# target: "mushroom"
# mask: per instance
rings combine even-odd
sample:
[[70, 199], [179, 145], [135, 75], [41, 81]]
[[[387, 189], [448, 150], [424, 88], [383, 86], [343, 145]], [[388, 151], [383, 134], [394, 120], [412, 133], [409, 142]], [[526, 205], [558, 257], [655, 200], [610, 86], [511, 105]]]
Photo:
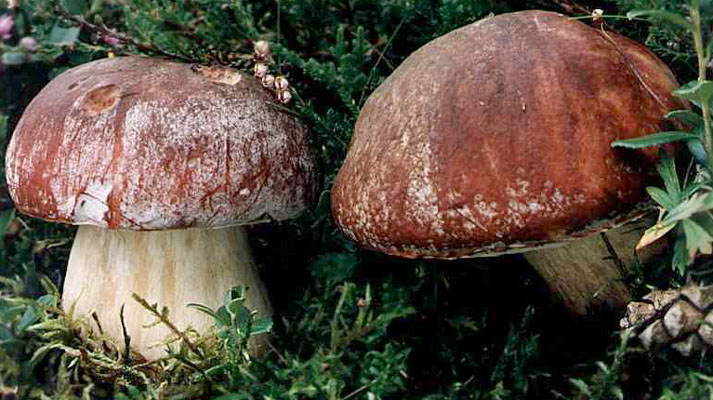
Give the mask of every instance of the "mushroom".
[[[603, 304], [624, 305], [630, 296], [613, 261], [602, 259], [609, 254], [597, 234], [623, 225], [647, 213], [645, 187], [658, 156], [656, 150], [636, 151], [611, 150], [612, 141], [645, 135], [666, 128], [664, 113], [685, 105], [669, 95], [678, 84], [670, 70], [642, 45], [610, 32], [606, 33], [556, 13], [540, 11], [524, 11], [487, 18], [444, 35], [420, 48], [403, 62], [368, 99], [360, 113], [349, 150], [332, 190], [333, 214], [337, 225], [346, 235], [365, 247], [401, 257], [448, 259], [495, 256], [506, 253], [527, 252], [526, 256], [573, 313], [585, 314], [595, 295]], [[622, 252], [632, 253], [637, 236], [622, 228], [623, 238], [612, 238]]]
[[80, 225], [70, 255], [63, 291], [63, 307], [73, 307], [77, 315], [97, 310], [103, 331], [123, 344], [120, 308], [125, 305], [124, 317], [132, 348], [149, 358], [159, 357], [164, 350], [153, 345], [171, 336], [164, 326], [143, 329], [154, 317], [131, 298], [133, 293], [170, 310], [170, 320], [182, 330], [190, 325], [201, 332], [213, 324], [211, 317], [185, 307], [186, 303], [199, 303], [217, 309], [229, 287], [240, 285], [247, 288], [246, 305], [257, 311], [257, 316], [270, 316], [272, 310], [249, 247], [245, 225], [290, 218], [301, 212], [312, 193], [314, 168], [304, 125], [271, 104], [276, 100], [254, 79], [233, 70], [186, 65], [153, 58], [125, 57], [98, 60], [66, 71], [48, 84], [31, 102], [17, 126], [8, 149], [6, 164], [9, 189], [18, 211], [44, 220]]

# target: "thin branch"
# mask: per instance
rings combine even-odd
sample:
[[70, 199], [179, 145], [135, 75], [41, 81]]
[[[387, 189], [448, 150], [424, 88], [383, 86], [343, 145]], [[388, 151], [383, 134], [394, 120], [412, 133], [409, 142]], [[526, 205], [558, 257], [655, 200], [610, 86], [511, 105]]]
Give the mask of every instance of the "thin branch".
[[144, 299], [137, 294], [132, 292], [132, 298], [136, 301], [142, 306], [156, 316], [161, 323], [168, 327], [171, 332], [180, 338], [187, 346], [191, 351], [202, 359], [204, 358], [203, 354], [200, 352], [193, 342], [189, 339], [185, 333], [181, 331], [162, 313], [154, 306], [150, 305], [147, 300]]
[[580, 13], [583, 14], [591, 14], [591, 11], [584, 7], [576, 3], [569, 0], [551, 0], [547, 2], [560, 8], [566, 13], [571, 15]]
[[54, 12], [62, 18], [66, 20], [79, 25], [99, 34], [104, 37], [112, 37], [117, 39], [121, 44], [133, 46], [142, 52], [159, 55], [172, 59], [179, 60], [188, 63], [201, 63], [201, 60], [191, 58], [178, 54], [168, 52], [161, 49], [150, 43], [146, 43], [140, 42], [128, 35], [113, 30], [105, 25], [99, 25], [91, 23], [81, 16], [72, 14], [58, 4], [56, 0], [52, 0], [52, 8]]
[[367, 389], [371, 385], [372, 385], [377, 382], [378, 378], [375, 378], [367, 384], [364, 385], [360, 387], [348, 394], [343, 398], [343, 400], [347, 400], [360, 394]]
[[121, 305], [120, 312], [120, 319], [124, 340], [125, 347], [124, 360], [124, 365], [127, 366], [129, 365], [131, 360], [130, 355], [130, 346], [131, 338], [128, 334], [126, 327], [124, 316], [124, 304]]
[[92, 311], [91, 316], [93, 320], [97, 326], [100, 335], [102, 335], [104, 334], [104, 332], [103, 328], [99, 320], [98, 315], [96, 312], [97, 311]]
[[601, 237], [611, 257], [620, 273], [625, 276], [627, 272], [627, 269], [624, 263], [618, 255], [616, 251], [609, 240], [605, 232], [601, 232]]
[[649, 86], [644, 80], [638, 70], [633, 64], [627, 54], [620, 48], [616, 42], [608, 33], [604, 28], [603, 22], [600, 27], [601, 32], [605, 39], [611, 43], [614, 47], [617, 52], [621, 55], [627, 67], [631, 70], [635, 77], [641, 85], [647, 92], [664, 110], [669, 109], [666, 105], [659, 97]]

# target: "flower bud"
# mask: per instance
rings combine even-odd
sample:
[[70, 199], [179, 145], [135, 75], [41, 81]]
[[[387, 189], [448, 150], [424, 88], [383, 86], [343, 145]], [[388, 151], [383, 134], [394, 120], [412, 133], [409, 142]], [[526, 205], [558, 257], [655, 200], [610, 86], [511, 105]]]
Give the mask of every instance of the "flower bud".
[[261, 79], [267, 75], [269, 71], [267, 65], [260, 63], [256, 63], [254, 66], [254, 74], [257, 78]]
[[267, 88], [272, 88], [274, 84], [275, 80], [275, 78], [274, 76], [270, 74], [266, 74], [262, 79], [262, 85]]
[[254, 49], [255, 57], [259, 59], [264, 59], [268, 57], [270, 53], [270, 47], [268, 42], [263, 40], [260, 40], [254, 43]]
[[283, 76], [278, 76], [275, 80], [274, 82], [276, 90], [281, 91], [287, 90], [289, 87], [289, 83], [287, 79]]
[[288, 104], [290, 103], [292, 99], [292, 95], [290, 90], [286, 89], [278, 92], [278, 98], [282, 104]]
[[604, 13], [602, 9], [594, 9], [596, 10], [593, 10], [591, 17], [592, 15], [593, 22], [598, 22], [602, 19], [603, 13]]
[[119, 39], [113, 36], [108, 36], [108, 35], [103, 37], [104, 42], [108, 45], [114, 47], [120, 47], [121, 43]]
[[12, 37], [12, 31], [14, 24], [14, 20], [12, 16], [8, 15], [0, 16], [0, 37], [3, 39], [8, 39]]
[[28, 37], [24, 37], [20, 40], [19, 45], [22, 49], [28, 52], [32, 52], [36, 51], [37, 47], [37, 43], [35, 39], [32, 37], [26, 36]]

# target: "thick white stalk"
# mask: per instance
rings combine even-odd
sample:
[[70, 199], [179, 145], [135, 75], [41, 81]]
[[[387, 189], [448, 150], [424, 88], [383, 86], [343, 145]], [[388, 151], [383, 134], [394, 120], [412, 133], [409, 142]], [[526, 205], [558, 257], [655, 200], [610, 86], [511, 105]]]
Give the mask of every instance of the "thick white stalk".
[[226, 292], [230, 287], [238, 285], [249, 288], [246, 294], [246, 306], [257, 311], [259, 316], [270, 316], [272, 311], [266, 292], [262, 284], [248, 244], [245, 228], [237, 227], [218, 229], [192, 229], [140, 232], [98, 229], [93, 227], [79, 227], [69, 260], [63, 295], [63, 304], [66, 310], [73, 304], [76, 315], [85, 315], [96, 310], [104, 332], [113, 337], [122, 348], [124, 343], [119, 314], [121, 306], [125, 304], [124, 317], [132, 348], [150, 359], [155, 359], [165, 354], [163, 346], [152, 347], [172, 333], [164, 326], [142, 327], [156, 320], [152, 315], [131, 298], [135, 292], [152, 304], [169, 308], [171, 321], [181, 330], [190, 325], [200, 331], [204, 331], [213, 325], [212, 319], [203, 313], [186, 307], [186, 303], [199, 303], [214, 309], [221, 305]]
[[[617, 308], [626, 306], [630, 299], [630, 294], [621, 272], [612, 259], [601, 236], [597, 234], [570, 242], [562, 246], [527, 252], [525, 256], [527, 260], [545, 280], [553, 293], [569, 310], [578, 315], [586, 315], [588, 310], [601, 306]], [[634, 249], [642, 233], [641, 229], [632, 230], [630, 225], [607, 231], [607, 238], [626, 268], [634, 263]], [[638, 256], [643, 263], [662, 251], [661, 247], [651, 246]]]

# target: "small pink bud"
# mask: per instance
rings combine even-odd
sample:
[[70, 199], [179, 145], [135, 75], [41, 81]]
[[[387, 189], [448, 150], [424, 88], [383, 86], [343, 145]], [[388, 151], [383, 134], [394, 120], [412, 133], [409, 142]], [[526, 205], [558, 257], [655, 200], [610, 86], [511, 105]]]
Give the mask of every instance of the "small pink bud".
[[256, 63], [254, 67], [254, 74], [257, 78], [261, 79], [267, 75], [269, 71], [268, 70], [268, 66], [264, 64], [260, 63]]
[[260, 40], [254, 43], [254, 51], [258, 54], [262, 54], [264, 55], [269, 54], [270, 50], [269, 44], [268, 42], [263, 40]]
[[12, 37], [12, 31], [14, 23], [13, 17], [9, 15], [5, 15], [0, 17], [0, 36], [3, 39], [8, 39]]
[[292, 98], [292, 94], [290, 90], [289, 89], [285, 89], [278, 92], [278, 99], [284, 104], [288, 104], [291, 102]]
[[288, 89], [289, 85], [289, 83], [287, 79], [283, 76], [280, 76], [276, 77], [274, 82], [275, 86], [275, 88], [279, 91], [283, 91]]
[[23, 49], [29, 52], [33, 52], [36, 51], [37, 47], [37, 41], [32, 37], [28, 36], [22, 38], [19, 43], [19, 46]]
[[104, 36], [103, 39], [106, 44], [113, 47], [120, 47], [121, 43], [121, 42], [118, 38], [111, 36]]
[[592, 18], [593, 22], [600, 22], [602, 19], [604, 13], [602, 9], [595, 9], [592, 13]]
[[270, 74], [266, 74], [262, 79], [262, 85], [267, 88], [272, 88], [274, 84], [275, 78], [273, 75]]
[[266, 61], [270, 55], [270, 47], [268, 41], [261, 40], [254, 43], [254, 58], [258, 61]]

